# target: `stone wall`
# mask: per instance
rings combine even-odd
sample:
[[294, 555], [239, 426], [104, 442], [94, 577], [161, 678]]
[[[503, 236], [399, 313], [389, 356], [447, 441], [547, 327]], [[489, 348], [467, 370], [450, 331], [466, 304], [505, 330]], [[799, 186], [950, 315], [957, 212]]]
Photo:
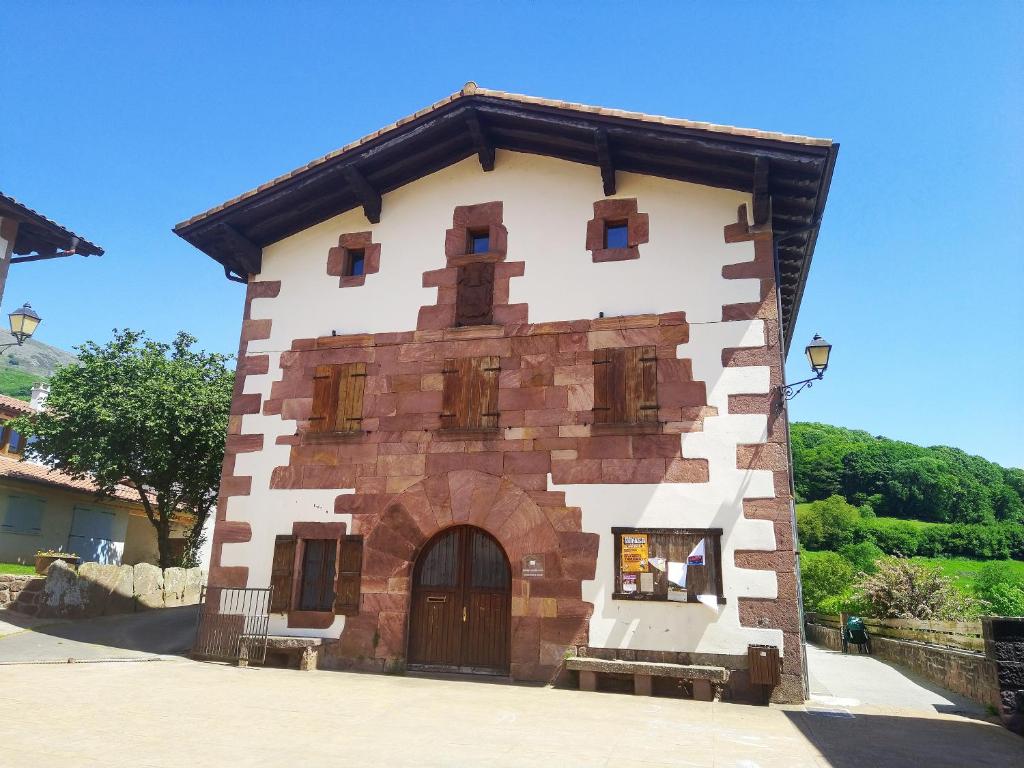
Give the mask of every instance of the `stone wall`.
[[22, 575], [0, 574], [0, 607], [6, 606], [12, 603], [18, 602], [21, 593], [34, 582], [38, 582], [38, 586], [41, 586], [43, 579], [34, 575]]
[[133, 566], [83, 563], [77, 570], [58, 560], [50, 566], [45, 577], [0, 575], [0, 604], [22, 613], [42, 617], [81, 618], [128, 613], [157, 608], [198, 604], [201, 586], [205, 581], [205, 573], [199, 568], [170, 568], [162, 570], [154, 565], [144, 563]]
[[[983, 654], [938, 646], [871, 635], [872, 654], [893, 662], [926, 679], [980, 703], [998, 707], [999, 695], [995, 669], [991, 660]], [[809, 642], [836, 650], [841, 650], [840, 630], [816, 624], [806, 624], [806, 635]]]

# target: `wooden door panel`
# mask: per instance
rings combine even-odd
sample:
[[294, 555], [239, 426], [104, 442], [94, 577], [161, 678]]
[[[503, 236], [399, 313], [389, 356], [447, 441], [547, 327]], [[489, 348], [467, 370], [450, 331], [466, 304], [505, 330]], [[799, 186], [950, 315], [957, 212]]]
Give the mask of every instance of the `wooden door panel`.
[[510, 630], [511, 574], [507, 559], [496, 541], [480, 529], [463, 526], [445, 531], [427, 545], [414, 570], [408, 658], [409, 664], [469, 672], [508, 673], [510, 658]]

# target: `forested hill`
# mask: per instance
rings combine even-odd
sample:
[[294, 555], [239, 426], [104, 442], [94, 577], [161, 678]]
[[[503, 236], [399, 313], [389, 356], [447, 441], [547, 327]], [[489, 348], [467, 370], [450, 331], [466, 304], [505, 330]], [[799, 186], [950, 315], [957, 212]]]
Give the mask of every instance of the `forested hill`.
[[795, 422], [790, 426], [796, 488], [799, 501], [816, 501], [839, 495], [855, 506], [868, 504], [876, 515], [934, 522], [988, 524], [1003, 521], [1024, 524], [1024, 470], [1003, 467], [978, 456], [972, 456], [959, 449], [945, 446], [924, 447], [909, 443], [873, 436], [866, 432], [817, 423]]

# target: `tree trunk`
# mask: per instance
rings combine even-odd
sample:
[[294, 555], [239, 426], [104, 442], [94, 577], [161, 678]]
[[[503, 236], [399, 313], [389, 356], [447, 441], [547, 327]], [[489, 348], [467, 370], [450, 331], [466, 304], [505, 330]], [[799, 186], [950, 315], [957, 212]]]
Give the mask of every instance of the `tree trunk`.
[[170, 519], [162, 518], [153, 522], [157, 532], [157, 537], [159, 564], [160, 568], [165, 569], [179, 564], [172, 562], [172, 555], [170, 545]]

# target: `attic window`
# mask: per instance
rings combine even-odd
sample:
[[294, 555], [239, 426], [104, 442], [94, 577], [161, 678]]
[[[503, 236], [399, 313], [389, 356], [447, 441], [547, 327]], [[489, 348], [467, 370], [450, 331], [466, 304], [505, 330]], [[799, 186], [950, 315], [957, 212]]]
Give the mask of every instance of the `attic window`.
[[604, 249], [623, 249], [628, 247], [628, 221], [624, 220], [618, 221], [610, 221], [606, 222], [605, 228]]
[[468, 243], [468, 253], [473, 254], [481, 254], [490, 252], [490, 234], [489, 229], [469, 230]]
[[365, 275], [365, 249], [359, 249], [349, 249], [347, 252], [348, 257], [344, 276], [351, 277]]

